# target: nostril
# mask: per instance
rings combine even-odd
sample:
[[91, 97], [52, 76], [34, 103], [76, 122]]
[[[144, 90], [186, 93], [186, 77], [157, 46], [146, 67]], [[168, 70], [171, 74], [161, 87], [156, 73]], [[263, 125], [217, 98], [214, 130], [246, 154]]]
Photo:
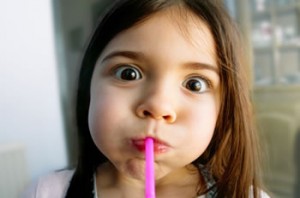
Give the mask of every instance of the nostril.
[[170, 116], [168, 114], [167, 116], [163, 116], [163, 117], [165, 120], [169, 120], [170, 118]]
[[169, 122], [174, 122], [174, 116], [168, 115], [164, 116], [163, 115], [163, 119]]
[[151, 115], [151, 113], [145, 110], [143, 113], [145, 117], [147, 117]]
[[162, 119], [168, 122], [173, 123], [176, 119], [176, 114], [171, 112], [169, 113], [164, 114], [160, 113], [156, 114], [152, 113], [152, 111], [146, 110], [143, 110], [139, 111], [138, 115], [142, 118], [150, 118], [158, 120], [161, 120]]

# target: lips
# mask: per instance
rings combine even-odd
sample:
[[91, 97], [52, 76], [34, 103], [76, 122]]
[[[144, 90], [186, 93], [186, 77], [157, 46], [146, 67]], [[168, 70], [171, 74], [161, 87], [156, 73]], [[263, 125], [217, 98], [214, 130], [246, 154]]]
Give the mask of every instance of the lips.
[[[159, 140], [154, 138], [154, 150], [155, 154], [158, 154], [167, 152], [169, 148], [169, 147], [170, 146], [165, 143]], [[144, 138], [142, 139], [132, 139], [132, 141], [131, 141], [134, 148], [138, 150], [140, 152], [145, 152], [145, 140]]]

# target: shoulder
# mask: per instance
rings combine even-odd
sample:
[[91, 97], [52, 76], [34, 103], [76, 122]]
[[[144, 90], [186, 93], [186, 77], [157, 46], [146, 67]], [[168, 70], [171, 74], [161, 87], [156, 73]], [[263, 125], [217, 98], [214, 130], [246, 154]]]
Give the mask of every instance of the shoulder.
[[[261, 190], [259, 194], [259, 197], [262, 198], [270, 198], [270, 196], [265, 192]], [[255, 196], [250, 196], [250, 198], [251, 198]]]
[[271, 198], [266, 192], [262, 191], [261, 194], [261, 198]]
[[64, 171], [53, 172], [48, 174], [41, 177], [35, 182], [34, 182], [28, 190], [23, 194], [22, 198], [62, 198], [64, 197], [69, 185], [69, 183], [73, 175], [74, 171], [72, 170], [62, 170]]
[[[213, 177], [212, 175], [207, 168], [203, 165], [199, 164], [200, 171], [205, 181], [208, 188], [210, 188], [206, 195], [199, 196], [198, 198], [207, 198], [216, 197], [217, 191], [216, 185], [215, 187], [216, 182]], [[260, 190], [259, 194], [259, 198], [270, 198], [270, 197], [265, 191], [261, 190]], [[253, 186], [251, 186], [249, 190], [249, 198], [254, 198], [253, 193]]]
[[[266, 192], [261, 189], [257, 189], [259, 190], [259, 194], [258, 192], [259, 196], [259, 198], [270, 198], [270, 197]], [[249, 198], [254, 198], [254, 196], [253, 193], [254, 195], [253, 190], [253, 186], [251, 186], [250, 189]]]

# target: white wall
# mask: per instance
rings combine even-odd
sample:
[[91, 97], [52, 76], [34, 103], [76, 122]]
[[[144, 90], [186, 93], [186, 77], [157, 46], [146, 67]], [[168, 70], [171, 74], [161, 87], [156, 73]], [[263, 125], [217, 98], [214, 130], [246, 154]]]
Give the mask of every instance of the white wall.
[[56, 58], [55, 54], [53, 21], [51, 0], [3, 0], [0, 4], [0, 144], [5, 144], [17, 142], [25, 144], [27, 153], [27, 161], [30, 179], [33, 179], [51, 170], [63, 168], [67, 165], [66, 145], [65, 141], [61, 109], [60, 104]]

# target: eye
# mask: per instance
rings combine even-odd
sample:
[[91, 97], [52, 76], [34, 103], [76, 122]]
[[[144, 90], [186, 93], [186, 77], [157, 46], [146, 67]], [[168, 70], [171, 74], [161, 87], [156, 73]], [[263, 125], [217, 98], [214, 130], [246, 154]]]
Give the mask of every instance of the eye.
[[121, 80], [128, 81], [132, 81], [136, 80], [141, 79], [142, 76], [139, 70], [134, 67], [129, 65], [124, 65], [126, 66], [121, 66], [116, 69], [115, 72], [116, 77]]
[[201, 77], [194, 77], [189, 79], [188, 79], [183, 83], [184, 87], [193, 92], [200, 93], [202, 93], [208, 90], [209, 88], [209, 81]]

